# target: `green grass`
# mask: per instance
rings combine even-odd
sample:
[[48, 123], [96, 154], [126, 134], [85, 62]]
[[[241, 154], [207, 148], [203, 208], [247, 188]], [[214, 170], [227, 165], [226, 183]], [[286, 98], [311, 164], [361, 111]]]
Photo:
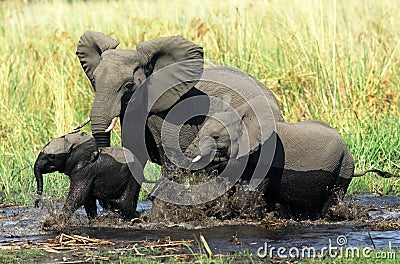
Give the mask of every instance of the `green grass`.
[[43, 250], [33, 249], [13, 250], [3, 250], [3, 248], [0, 252], [1, 252], [0, 257], [0, 263], [25, 263], [28, 261], [33, 261], [33, 260], [41, 258], [45, 256], [45, 252]]
[[[338, 1], [315, 0], [299, 1], [224, 1], [219, 3], [209, 0], [188, 2], [181, 0], [166, 3], [155, 1], [50, 1], [0, 1], [0, 8], [0, 61], [0, 154], [0, 187], [5, 196], [2, 202], [32, 204], [35, 187], [32, 166], [39, 151], [49, 140], [67, 133], [87, 117], [93, 100], [93, 92], [75, 54], [77, 41], [82, 33], [88, 29], [104, 32], [119, 40], [121, 49], [134, 49], [137, 42], [164, 36], [182, 35], [205, 48], [205, 58], [222, 62], [248, 72], [256, 77], [272, 89], [281, 104], [286, 120], [293, 122], [308, 119], [319, 119], [327, 122], [340, 132], [350, 147], [355, 159], [357, 171], [374, 167], [400, 174], [399, 66], [400, 58], [399, 43], [400, 13], [400, 1]], [[349, 192], [376, 192], [400, 194], [400, 179], [379, 179], [373, 175], [352, 181]], [[45, 176], [44, 193], [57, 197], [65, 197], [69, 182], [66, 176], [55, 173]], [[113, 144], [120, 144], [119, 129], [113, 131]]]
[[396, 250], [374, 250], [368, 253], [370, 257], [363, 256], [363, 255], [351, 257], [330, 257], [326, 256], [322, 257], [293, 259], [282, 259], [278, 257], [270, 258], [259, 258], [254, 254], [246, 250], [242, 252], [234, 253], [223, 256], [216, 256], [212, 258], [205, 256], [196, 256], [186, 260], [191, 262], [186, 262], [182, 259], [168, 258], [152, 258], [152, 256], [160, 255], [157, 252], [147, 251], [144, 256], [137, 256], [135, 251], [118, 252], [110, 248], [106, 249], [98, 249], [90, 252], [79, 250], [75, 250], [73, 255], [61, 251], [58, 253], [52, 253], [46, 252], [42, 249], [3, 250], [1, 250], [0, 259], [0, 263], [38, 263], [52, 261], [61, 261], [64, 257], [68, 260], [81, 261], [97, 263], [194, 263], [213, 263], [217, 264], [232, 263], [266, 263], [267, 259], [269, 263], [283, 263], [286, 261], [292, 263], [328, 263], [332, 264], [341, 263], [360, 263], [364, 264], [375, 263], [398, 263], [400, 251]]

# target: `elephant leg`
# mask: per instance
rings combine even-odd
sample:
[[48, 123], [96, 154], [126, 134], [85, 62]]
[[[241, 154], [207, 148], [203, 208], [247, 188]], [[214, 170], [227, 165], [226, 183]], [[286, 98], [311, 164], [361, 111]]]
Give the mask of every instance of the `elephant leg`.
[[283, 169], [279, 168], [271, 167], [266, 176], [263, 180], [259, 186], [259, 190], [263, 193], [265, 202], [267, 207], [267, 212], [271, 212], [276, 210], [276, 205], [280, 199], [281, 188], [282, 182]]
[[108, 211], [111, 210], [111, 206], [109, 201], [105, 199], [99, 199], [99, 203], [102, 208], [107, 211], [108, 209]]
[[276, 175], [271, 175], [265, 194], [267, 200], [268, 199], [268, 195], [279, 204], [281, 205], [283, 214], [285, 214], [296, 219], [313, 219], [320, 218], [323, 214], [324, 205], [329, 205], [333, 199], [332, 188], [336, 180], [337, 176], [327, 171], [318, 170], [312, 171], [296, 171], [284, 169], [280, 177]]
[[348, 187], [351, 181], [351, 177], [350, 179], [343, 178], [339, 176], [335, 182], [335, 184], [332, 190], [332, 192], [330, 196], [324, 204], [321, 211], [321, 217], [325, 216], [330, 206], [337, 204], [340, 199], [342, 199], [346, 193]]
[[[65, 203], [63, 209], [63, 216], [64, 220], [68, 219], [77, 209], [86, 203], [89, 198], [90, 200], [91, 194], [90, 196], [91, 187], [87, 180], [76, 180], [74, 179], [75, 177], [71, 177], [70, 189]], [[81, 179], [81, 175], [79, 175], [75, 178]]]
[[130, 203], [124, 202], [117, 202], [116, 204], [119, 209], [120, 209], [120, 213], [124, 219], [129, 219], [138, 218], [139, 216], [139, 215], [136, 210], [136, 207], [133, 207]]
[[139, 216], [137, 212], [136, 211], [136, 207], [133, 207], [129, 200], [119, 199], [115, 200], [110, 200], [110, 203], [109, 201], [111, 211], [120, 215], [125, 219], [131, 219], [136, 218]]
[[128, 184], [126, 189], [123, 193], [119, 199], [113, 201], [115, 208], [120, 210], [120, 214], [121, 214], [123, 218], [128, 219], [136, 218], [140, 215], [136, 212], [137, 203], [140, 189], [140, 185], [135, 181], [132, 179]]
[[337, 204], [338, 201], [346, 194], [347, 190], [352, 178], [351, 178], [354, 173], [354, 162], [351, 154], [347, 146], [344, 150], [344, 153], [339, 172], [338, 171], [338, 176], [335, 181], [329, 199], [325, 202], [321, 211], [321, 215], [323, 216], [327, 213], [328, 209], [331, 205]]
[[96, 199], [94, 197], [90, 197], [92, 198], [87, 199], [84, 204], [85, 210], [87, 215], [89, 219], [90, 220], [96, 217], [97, 215], [97, 210]]
[[262, 182], [259, 187], [259, 189], [263, 196], [264, 201], [266, 205], [266, 208], [267, 212], [271, 212], [276, 210], [276, 199], [273, 195], [273, 190], [271, 190], [272, 183], [270, 186], [270, 180], [269, 178], [265, 178]]

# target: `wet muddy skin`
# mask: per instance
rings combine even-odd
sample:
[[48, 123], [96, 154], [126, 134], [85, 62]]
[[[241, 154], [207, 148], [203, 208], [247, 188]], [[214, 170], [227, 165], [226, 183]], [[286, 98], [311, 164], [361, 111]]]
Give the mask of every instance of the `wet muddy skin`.
[[[346, 198], [340, 208], [334, 208], [339, 212], [345, 209], [344, 214], [350, 211], [355, 215], [349, 220], [338, 220], [327, 219], [298, 221], [279, 219], [272, 217], [261, 220], [235, 219], [223, 221], [212, 218], [207, 223], [206, 227], [199, 222], [178, 224], [165, 221], [165, 223], [148, 221], [151, 204], [150, 202], [139, 202], [138, 211], [143, 211], [141, 219], [132, 221], [124, 221], [110, 213], [101, 213], [97, 220], [89, 223], [83, 209], [78, 210], [74, 215], [72, 227], [66, 232], [114, 241], [136, 241], [164, 239], [168, 237], [172, 240], [196, 240], [201, 233], [206, 239], [214, 253], [228, 253], [242, 250], [246, 248], [254, 253], [267, 242], [269, 246], [277, 247], [312, 247], [319, 249], [328, 245], [330, 239], [333, 246], [337, 243], [338, 236], [345, 236], [347, 246], [358, 247], [368, 247], [380, 249], [385, 249], [389, 247], [393, 249], [400, 249], [400, 232], [399, 228], [400, 216], [400, 197], [396, 196], [381, 197], [377, 195], [355, 195]], [[0, 209], [0, 246], [31, 241], [36, 242], [55, 237], [59, 233], [50, 227], [44, 228], [44, 223], [60, 212], [61, 203], [46, 203], [40, 208], [27, 207], [21, 208], [12, 207]]]

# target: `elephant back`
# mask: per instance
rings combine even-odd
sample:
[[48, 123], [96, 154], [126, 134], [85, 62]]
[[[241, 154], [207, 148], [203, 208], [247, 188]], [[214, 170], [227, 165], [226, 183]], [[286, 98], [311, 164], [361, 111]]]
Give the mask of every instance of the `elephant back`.
[[270, 106], [275, 121], [283, 122], [284, 119], [277, 100], [275, 96], [269, 88], [249, 74], [232, 67], [224, 66], [218, 66], [216, 67], [208, 68], [204, 69], [203, 80], [196, 85], [196, 88], [202, 92], [210, 96], [221, 98], [227, 93], [231, 94], [231, 106], [236, 109], [260, 95], [264, 95]]

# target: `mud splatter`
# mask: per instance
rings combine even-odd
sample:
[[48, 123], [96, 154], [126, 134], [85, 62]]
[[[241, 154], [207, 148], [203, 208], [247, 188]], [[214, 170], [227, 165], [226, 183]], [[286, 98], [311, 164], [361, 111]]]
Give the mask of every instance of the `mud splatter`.
[[[167, 226], [176, 225], [196, 227], [204, 227], [221, 225], [221, 221], [226, 222], [230, 222], [234, 221], [241, 222], [260, 220], [267, 216], [266, 205], [262, 193], [258, 191], [253, 191], [245, 190], [240, 183], [236, 183], [222, 195], [215, 199], [205, 203], [192, 205], [178, 205], [166, 202], [156, 198], [153, 201], [151, 210], [146, 216], [148, 221], [165, 224]], [[196, 185], [204, 183], [217, 177], [217, 172], [208, 173], [203, 171], [195, 172], [195, 173], [181, 169], [176, 168], [171, 164], [163, 167], [162, 173], [164, 177], [173, 182], [181, 184]], [[210, 189], [209, 192], [214, 191]]]
[[59, 200], [51, 199], [42, 199], [42, 212], [44, 216], [44, 221], [43, 219], [42, 226], [43, 230], [50, 232], [67, 233], [72, 233], [74, 229], [73, 227], [76, 226], [87, 225], [89, 222], [85, 214], [81, 213], [76, 213], [72, 214], [70, 218], [66, 219], [63, 219], [62, 206], [63, 202]]
[[[270, 212], [266, 209], [269, 207], [265, 202], [263, 194], [259, 191], [246, 191], [241, 183], [236, 183], [225, 193], [219, 197], [209, 202], [197, 205], [178, 205], [166, 202], [159, 199], [154, 199], [151, 210], [146, 216], [146, 221], [163, 224], [166, 226], [182, 226], [194, 228], [202, 227], [217, 226], [221, 224], [255, 222], [261, 223], [267, 227], [273, 228], [286, 225], [290, 222], [294, 223], [296, 222], [283, 206], [276, 204], [275, 211]], [[338, 194], [336, 198], [336, 203], [332, 204], [324, 218], [316, 221], [320, 223], [343, 221], [366, 221], [369, 217], [370, 207], [363, 206], [352, 198], [347, 198], [342, 194]], [[217, 173], [198, 172], [194, 173], [182, 169], [178, 169], [172, 164], [163, 167], [162, 175], [169, 180], [177, 183], [194, 185], [203, 183], [217, 177]]]
[[336, 200], [337, 202], [333, 204], [329, 207], [326, 215], [325, 220], [333, 222], [348, 220], [356, 220], [361, 221], [366, 220], [370, 218], [368, 213], [369, 209], [356, 202], [355, 198], [350, 197], [346, 197], [342, 194], [338, 194]]

